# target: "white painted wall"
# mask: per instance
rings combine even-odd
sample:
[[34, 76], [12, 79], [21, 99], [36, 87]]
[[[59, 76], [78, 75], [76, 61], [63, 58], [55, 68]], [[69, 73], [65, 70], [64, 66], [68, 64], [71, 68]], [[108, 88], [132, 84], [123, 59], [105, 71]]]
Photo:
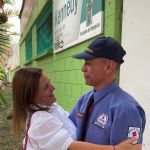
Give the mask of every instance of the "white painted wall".
[[149, 143], [150, 135], [150, 0], [124, 0], [123, 9], [123, 18], [122, 39], [122, 44], [125, 49], [126, 49], [127, 53], [125, 57], [125, 62], [121, 67], [120, 82], [120, 86], [134, 96], [143, 107], [146, 113], [146, 118], [147, 120], [146, 127], [144, 135], [143, 150], [150, 150], [150, 141]]

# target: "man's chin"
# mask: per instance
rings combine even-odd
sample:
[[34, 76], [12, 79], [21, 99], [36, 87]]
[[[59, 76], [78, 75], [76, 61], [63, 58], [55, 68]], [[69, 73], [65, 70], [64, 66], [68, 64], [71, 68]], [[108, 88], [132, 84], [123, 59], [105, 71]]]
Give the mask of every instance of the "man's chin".
[[92, 83], [88, 82], [85, 82], [85, 84], [89, 86], [93, 86]]

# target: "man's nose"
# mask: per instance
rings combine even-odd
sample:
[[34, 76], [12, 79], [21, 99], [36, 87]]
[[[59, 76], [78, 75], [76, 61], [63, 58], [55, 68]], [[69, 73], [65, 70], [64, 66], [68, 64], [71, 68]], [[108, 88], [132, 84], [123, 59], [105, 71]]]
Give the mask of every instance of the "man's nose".
[[53, 90], [51, 91], [55, 90], [55, 87], [51, 84], [50, 83], [49, 90]]
[[55, 89], [54, 85], [51, 85], [52, 89], [55, 90]]
[[81, 70], [82, 70], [83, 73], [84, 71], [85, 73], [86, 69], [85, 65], [83, 65]]

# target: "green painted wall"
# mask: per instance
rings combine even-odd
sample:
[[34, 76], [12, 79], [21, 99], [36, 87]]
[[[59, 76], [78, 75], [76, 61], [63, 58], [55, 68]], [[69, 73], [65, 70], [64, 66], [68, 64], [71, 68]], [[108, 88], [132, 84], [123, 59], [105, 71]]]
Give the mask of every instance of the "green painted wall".
[[[114, 38], [118, 41], [121, 42], [121, 38], [122, 16], [123, 0], [105, 0], [105, 13], [104, 30], [104, 35], [106, 36], [110, 36]], [[119, 83], [119, 70], [117, 74], [118, 75], [116, 75]]]
[[[30, 18], [29, 22], [25, 28], [21, 38], [20, 41], [20, 60], [21, 68], [23, 65], [28, 66], [32, 66], [42, 68], [44, 71], [50, 78], [56, 89], [55, 94], [57, 98], [58, 103], [64, 107], [67, 111], [70, 111], [73, 107], [80, 96], [84, 93], [88, 91], [91, 87], [85, 85], [83, 75], [81, 71], [82, 66], [83, 62], [82, 60], [78, 60], [71, 58], [72, 54], [78, 53], [84, 50], [87, 46], [93, 39], [88, 40], [84, 42], [58, 53], [50, 55], [51, 54], [46, 54], [38, 59], [34, 59], [36, 56], [37, 45], [36, 42], [36, 28], [35, 23], [38, 17], [46, 4], [47, 4], [48, 0], [46, 0], [41, 2], [37, 1], [38, 2]], [[105, 0], [104, 19], [104, 35], [107, 36], [111, 36], [120, 41], [121, 33], [121, 16], [122, 0]], [[26, 36], [30, 29], [32, 29], [32, 44], [33, 61], [29, 62], [25, 62], [25, 42], [24, 40]]]
[[104, 34], [105, 36], [109, 36], [113, 37], [117, 40], [120, 41], [121, 37], [121, 29], [122, 13], [122, 5], [123, 1], [121, 0], [105, 0], [105, 15], [104, 30]]

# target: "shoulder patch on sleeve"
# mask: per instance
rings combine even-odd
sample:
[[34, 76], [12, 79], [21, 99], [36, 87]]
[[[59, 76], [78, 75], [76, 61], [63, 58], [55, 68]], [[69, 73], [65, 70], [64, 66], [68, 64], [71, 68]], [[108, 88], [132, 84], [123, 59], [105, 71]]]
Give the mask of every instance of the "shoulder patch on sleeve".
[[139, 127], [129, 127], [128, 130], [128, 138], [136, 137], [134, 138], [138, 139], [134, 142], [132, 143], [135, 144], [138, 142], [141, 130]]

